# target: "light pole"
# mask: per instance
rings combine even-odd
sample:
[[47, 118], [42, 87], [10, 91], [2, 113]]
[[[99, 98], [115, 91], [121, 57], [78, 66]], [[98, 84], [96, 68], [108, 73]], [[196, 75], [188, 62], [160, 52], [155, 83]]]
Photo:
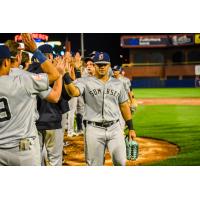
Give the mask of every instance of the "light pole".
[[81, 54], [84, 59], [84, 35], [85, 34], [81, 33]]

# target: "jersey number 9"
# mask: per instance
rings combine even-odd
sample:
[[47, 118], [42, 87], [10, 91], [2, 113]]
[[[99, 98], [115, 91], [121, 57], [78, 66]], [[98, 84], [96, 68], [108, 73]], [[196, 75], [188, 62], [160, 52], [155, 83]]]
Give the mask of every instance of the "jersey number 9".
[[8, 101], [7, 98], [3, 97], [1, 97], [0, 100], [0, 122], [2, 122], [7, 121], [11, 119], [11, 113], [9, 107]]

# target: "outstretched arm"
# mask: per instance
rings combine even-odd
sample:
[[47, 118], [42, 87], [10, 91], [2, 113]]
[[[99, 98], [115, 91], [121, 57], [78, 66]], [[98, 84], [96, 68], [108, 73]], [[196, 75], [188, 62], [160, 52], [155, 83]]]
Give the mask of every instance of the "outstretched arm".
[[57, 103], [59, 100], [61, 95], [62, 89], [62, 76], [60, 76], [54, 83], [54, 84], [50, 93], [45, 99], [46, 100], [51, 103]]
[[72, 81], [72, 80], [69, 73], [70, 69], [70, 64], [66, 59], [64, 60], [65, 68], [66, 72], [63, 77], [64, 85], [67, 92], [70, 96], [75, 97], [80, 96], [81, 94], [79, 90], [74, 84]]
[[62, 91], [63, 75], [64, 77], [65, 71], [65, 66], [62, 60], [61, 59], [57, 59], [56, 63], [55, 61], [54, 63], [55, 67], [58, 71], [60, 75], [58, 79], [55, 81], [52, 89], [50, 93], [47, 97], [46, 100], [49, 102], [53, 103], [57, 103], [59, 101]]
[[64, 85], [66, 90], [69, 95], [73, 97], [77, 97], [81, 95], [79, 90], [74, 84], [73, 82], [72, 84], [72, 81], [69, 75], [69, 73], [66, 73], [63, 78], [64, 78]]
[[35, 42], [31, 34], [25, 33], [22, 34], [22, 39], [24, 43], [25, 47], [25, 50], [30, 52], [34, 54], [32, 55], [35, 56], [39, 61], [41, 65], [43, 72], [47, 73], [49, 80], [50, 85], [52, 83], [60, 77], [59, 72], [57, 70], [50, 61], [48, 61], [44, 55], [38, 50]]

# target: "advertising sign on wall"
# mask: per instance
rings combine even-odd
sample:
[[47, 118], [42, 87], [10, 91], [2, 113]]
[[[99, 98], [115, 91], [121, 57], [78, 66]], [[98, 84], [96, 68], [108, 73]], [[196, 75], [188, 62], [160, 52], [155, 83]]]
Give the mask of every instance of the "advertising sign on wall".
[[195, 34], [195, 44], [200, 44], [200, 34]]
[[164, 47], [168, 46], [168, 37], [165, 35], [142, 35], [140, 36], [122, 36], [121, 39], [121, 47], [128, 48], [133, 48], [150, 47]]
[[193, 34], [176, 34], [174, 35], [169, 35], [170, 40], [171, 44], [171, 45], [175, 46], [179, 46], [192, 45], [194, 44], [194, 39]]
[[153, 48], [166, 47], [181, 46], [185, 46], [194, 45], [194, 38], [196, 38], [196, 40], [195, 41], [200, 43], [200, 34], [194, 37], [194, 34], [168, 34], [158, 35], [154, 34], [156, 35], [137, 35], [127, 36], [125, 35], [121, 37], [121, 47], [126, 48]]

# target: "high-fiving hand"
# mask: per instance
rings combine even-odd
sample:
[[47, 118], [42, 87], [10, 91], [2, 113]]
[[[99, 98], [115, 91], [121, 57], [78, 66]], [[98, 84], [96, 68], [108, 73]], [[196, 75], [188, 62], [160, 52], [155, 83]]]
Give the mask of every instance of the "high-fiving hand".
[[22, 33], [21, 36], [22, 36], [22, 40], [24, 44], [25, 48], [25, 49], [23, 50], [28, 51], [33, 53], [37, 48], [37, 46], [31, 34], [29, 33]]

